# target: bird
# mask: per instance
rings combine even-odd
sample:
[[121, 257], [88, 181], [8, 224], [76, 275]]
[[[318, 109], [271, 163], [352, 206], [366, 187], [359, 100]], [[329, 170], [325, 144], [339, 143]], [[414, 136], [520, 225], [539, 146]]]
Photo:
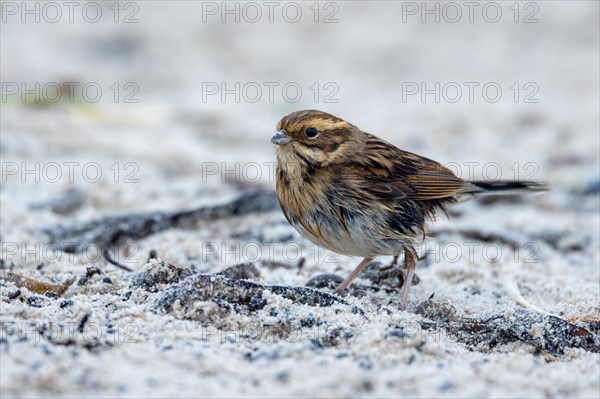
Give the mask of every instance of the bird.
[[325, 112], [311, 109], [293, 112], [283, 117], [276, 125], [276, 132], [271, 141], [276, 147], [277, 161], [275, 175], [277, 196], [285, 218], [303, 237], [317, 245], [342, 255], [362, 257], [362, 261], [336, 289], [336, 294], [343, 295], [345, 289], [367, 264], [379, 256], [394, 256], [394, 264], [403, 253], [405, 276], [398, 308], [405, 310], [408, 302], [409, 292], [418, 259], [416, 248], [425, 237], [427, 223], [434, 220], [437, 212], [446, 212], [451, 205], [479, 196], [530, 193], [547, 191], [547, 183], [530, 180], [519, 181], [497, 180], [465, 181], [441, 164], [425, 157], [403, 150], [376, 136], [365, 132], [349, 122]]

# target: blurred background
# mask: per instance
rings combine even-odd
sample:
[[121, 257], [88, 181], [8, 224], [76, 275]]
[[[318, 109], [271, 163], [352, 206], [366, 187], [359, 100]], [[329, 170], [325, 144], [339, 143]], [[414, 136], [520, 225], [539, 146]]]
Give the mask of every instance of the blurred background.
[[[419, 263], [420, 284], [411, 289], [411, 306], [429, 301], [445, 315], [491, 320], [521, 310], [516, 294], [544, 310], [567, 318], [598, 314], [600, 246], [599, 3], [595, 1], [422, 2], [402, 1], [203, 2], [199, 1], [1, 1], [0, 6], [0, 120], [2, 268], [53, 284], [78, 280], [61, 298], [38, 295], [5, 281], [0, 285], [2, 326], [46, 326], [51, 323], [76, 326], [74, 340], [62, 344], [4, 335], [0, 337], [2, 397], [82, 396], [308, 396], [319, 397], [392, 396], [427, 397], [594, 396], [598, 391], [598, 356], [575, 348], [559, 359], [524, 342], [488, 347], [406, 335], [401, 323], [420, 321], [421, 315], [397, 311], [395, 289], [381, 290], [366, 277], [357, 284], [364, 294], [353, 298], [369, 317], [349, 308], [308, 307], [271, 294], [265, 311], [226, 313], [222, 304], [205, 300], [163, 315], [152, 306], [164, 292], [178, 284], [159, 284], [157, 290], [132, 285], [130, 277], [153, 273], [161, 265], [147, 263], [150, 254], [194, 272], [214, 273], [246, 259], [206, 257], [207, 241], [227, 246], [273, 242], [300, 245], [306, 260], [292, 263], [280, 253], [256, 263], [262, 283], [300, 286], [321, 273], [347, 274], [358, 260], [339, 256], [328, 262], [312, 256], [314, 247], [296, 233], [279, 212], [227, 219], [186, 230], [174, 228], [138, 241], [135, 269], [143, 274], [128, 274], [99, 258], [93, 261], [81, 256], [39, 259], [47, 240], [40, 229], [113, 214], [155, 210], [177, 210], [224, 202], [249, 189], [274, 189], [275, 150], [269, 141], [281, 116], [300, 109], [315, 108], [334, 114], [400, 147], [442, 162], [464, 178], [549, 180], [553, 190], [543, 195], [489, 203], [473, 201], [451, 209], [451, 218], [437, 221], [434, 244], [472, 241], [506, 250], [501, 260], [478, 255], [467, 260], [468, 247], [452, 261], [438, 253]], [[318, 334], [291, 343], [221, 339], [238, 323], [284, 323], [307, 321], [310, 330], [335, 326], [339, 347]], [[135, 342], [114, 339], [119, 325], [135, 326]], [[100, 343], [79, 335], [86, 322], [100, 327]], [[526, 242], [537, 244], [533, 262], [528, 263]], [[4, 244], [15, 244], [22, 250], [7, 256]], [[209, 341], [204, 336], [206, 322], [215, 330]], [[545, 341], [547, 336], [536, 330], [533, 338]]]
[[[330, 112], [403, 148], [448, 164], [463, 178], [482, 177], [523, 178], [549, 179], [558, 191], [593, 190], [598, 184], [599, 140], [598, 3], [586, 1], [492, 3], [394, 2], [192, 2], [186, 1], [50, 3], [2, 1], [2, 112], [1, 131], [3, 228], [26, 217], [31, 205], [76, 188], [86, 194], [69, 219], [117, 210], [189, 207], [255, 185], [274, 187], [271, 171], [275, 151], [269, 140], [280, 117], [298, 109], [315, 108]], [[50, 219], [64, 217], [51, 212], [40, 217]]]

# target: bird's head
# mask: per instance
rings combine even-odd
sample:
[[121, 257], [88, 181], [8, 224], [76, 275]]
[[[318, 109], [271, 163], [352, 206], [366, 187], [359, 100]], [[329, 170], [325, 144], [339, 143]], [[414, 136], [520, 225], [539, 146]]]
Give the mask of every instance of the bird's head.
[[277, 125], [277, 133], [271, 138], [271, 142], [277, 145], [277, 151], [280, 162], [286, 161], [291, 162], [298, 161], [312, 164], [312, 166], [323, 166], [344, 161], [348, 154], [358, 151], [362, 142], [361, 138], [362, 132], [355, 126], [333, 115], [317, 110], [305, 110], [292, 113], [282, 118]]

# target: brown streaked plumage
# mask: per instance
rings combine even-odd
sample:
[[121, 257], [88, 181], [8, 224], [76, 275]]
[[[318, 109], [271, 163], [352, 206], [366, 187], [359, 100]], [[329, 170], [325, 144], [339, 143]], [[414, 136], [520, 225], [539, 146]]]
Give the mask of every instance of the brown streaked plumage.
[[397, 256], [404, 252], [406, 275], [400, 307], [405, 308], [417, 258], [416, 247], [424, 236], [426, 220], [434, 219], [436, 211], [444, 211], [452, 204], [478, 195], [544, 191], [548, 188], [542, 183], [527, 181], [465, 181], [437, 162], [399, 149], [378, 137], [364, 132], [352, 124], [322, 111], [304, 110], [286, 115], [277, 125], [277, 132], [271, 140], [277, 147], [276, 189], [283, 212], [288, 221], [307, 239], [320, 246], [341, 254], [364, 257], [363, 261], [336, 290], [340, 295], [355, 276], [376, 256], [384, 255]]

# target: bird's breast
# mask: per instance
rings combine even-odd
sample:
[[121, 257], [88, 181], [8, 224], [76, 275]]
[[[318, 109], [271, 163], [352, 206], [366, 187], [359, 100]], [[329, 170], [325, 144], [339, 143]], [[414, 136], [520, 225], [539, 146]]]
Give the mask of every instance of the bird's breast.
[[406, 243], [405, 237], [391, 236], [391, 231], [387, 227], [387, 221], [385, 215], [381, 213], [378, 207], [366, 207], [357, 202], [342, 183], [334, 180], [322, 187], [319, 181], [293, 180], [283, 170], [283, 174], [278, 174], [277, 191], [280, 203], [285, 216], [295, 229], [304, 237], [316, 245], [344, 255], [357, 256], [398, 255]]

